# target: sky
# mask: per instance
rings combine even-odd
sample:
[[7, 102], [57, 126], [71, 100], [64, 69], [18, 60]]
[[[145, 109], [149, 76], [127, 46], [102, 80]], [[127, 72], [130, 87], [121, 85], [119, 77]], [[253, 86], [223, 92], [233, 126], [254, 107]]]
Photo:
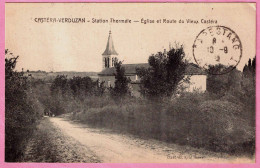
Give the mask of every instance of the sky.
[[[134, 3], [6, 3], [6, 40], [6, 48], [19, 57], [18, 63], [16, 69], [54, 71], [93, 71], [98, 72], [102, 70], [102, 54], [106, 47], [109, 30], [111, 30], [114, 44], [116, 50], [119, 54], [118, 58], [126, 64], [139, 63], [146, 63], [150, 55], [169, 48], [169, 42], [173, 45], [176, 43], [183, 44], [185, 53], [190, 62], [194, 62], [192, 47], [195, 39], [200, 32], [210, 26], [220, 25], [231, 28], [239, 37], [243, 47], [242, 56], [237, 68], [241, 70], [248, 60], [256, 55], [256, 11], [255, 4], [241, 3]], [[42, 23], [36, 22], [37, 18], [85, 18], [86, 23], [72, 23], [46, 22]], [[133, 23], [92, 23], [92, 18], [97, 19], [111, 20], [109, 18], [120, 19], [131, 19]], [[156, 23], [161, 19], [176, 20], [177, 23]], [[209, 20], [217, 21], [217, 23], [201, 23], [201, 19]], [[154, 20], [155, 23], [141, 23], [142, 18], [144, 20]], [[195, 20], [199, 23], [187, 23], [187, 19]], [[185, 23], [179, 23], [180, 18]]]

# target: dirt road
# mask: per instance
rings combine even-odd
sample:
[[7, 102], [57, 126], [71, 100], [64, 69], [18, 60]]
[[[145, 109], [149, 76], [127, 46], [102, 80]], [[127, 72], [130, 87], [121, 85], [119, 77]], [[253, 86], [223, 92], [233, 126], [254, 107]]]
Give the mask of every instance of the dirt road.
[[56, 127], [66, 136], [70, 137], [76, 142], [78, 142], [89, 150], [87, 151], [96, 157], [94, 158], [98, 158], [99, 162], [112, 163], [158, 163], [156, 162], [165, 163], [182, 163], [186, 162], [190, 163], [199, 162], [213, 163], [219, 162], [223, 163], [252, 162], [252, 160], [248, 158], [240, 158], [232, 157], [226, 154], [215, 153], [200, 149], [194, 149], [194, 148], [165, 143], [155, 140], [144, 140], [128, 135], [117, 134], [107, 130], [95, 129], [89, 127], [85, 125], [70, 121], [63, 118], [53, 118], [49, 118], [52, 124]]
[[95, 163], [102, 162], [95, 155], [95, 154], [90, 151], [87, 147], [81, 144], [76, 140], [70, 136], [64, 134], [62, 130], [57, 127], [51, 122], [50, 123], [50, 118], [44, 117], [37, 126], [34, 132], [26, 146], [24, 153], [19, 162], [35, 162], [58, 163], [87, 163], [92, 162], [90, 163]]

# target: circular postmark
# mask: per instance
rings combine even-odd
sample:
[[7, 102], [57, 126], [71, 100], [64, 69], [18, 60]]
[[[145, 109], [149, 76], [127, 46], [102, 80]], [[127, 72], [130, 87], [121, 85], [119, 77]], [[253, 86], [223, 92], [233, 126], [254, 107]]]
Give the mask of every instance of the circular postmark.
[[[242, 45], [240, 40], [238, 36], [234, 31], [227, 27], [223, 26], [210, 26], [199, 33], [196, 38], [193, 45], [193, 56], [195, 61], [198, 65], [206, 70], [210, 73], [216, 75], [224, 74], [229, 72], [235, 68], [239, 63], [241, 59], [242, 55]], [[219, 68], [212, 68], [217, 66]]]

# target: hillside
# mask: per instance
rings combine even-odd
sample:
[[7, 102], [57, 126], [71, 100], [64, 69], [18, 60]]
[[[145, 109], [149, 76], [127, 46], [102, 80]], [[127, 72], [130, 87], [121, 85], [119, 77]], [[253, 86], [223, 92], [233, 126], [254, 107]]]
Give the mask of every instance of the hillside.
[[93, 79], [97, 79], [98, 77], [98, 72], [81, 72], [69, 71], [53, 72], [37, 71], [28, 71], [30, 72], [26, 72], [25, 75], [26, 76], [32, 77], [36, 79], [41, 79], [47, 81], [52, 80], [58, 75], [64, 75], [68, 77], [69, 78], [71, 78], [75, 76], [83, 77], [88, 76], [92, 78]]

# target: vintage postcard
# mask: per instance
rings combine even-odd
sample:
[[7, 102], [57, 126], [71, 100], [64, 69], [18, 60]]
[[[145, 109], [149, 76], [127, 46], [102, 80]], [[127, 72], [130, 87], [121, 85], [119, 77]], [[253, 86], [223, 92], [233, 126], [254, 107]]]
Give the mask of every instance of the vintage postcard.
[[244, 163], [255, 163], [256, 151], [256, 50], [256, 3], [5, 3], [5, 162], [33, 163]]

